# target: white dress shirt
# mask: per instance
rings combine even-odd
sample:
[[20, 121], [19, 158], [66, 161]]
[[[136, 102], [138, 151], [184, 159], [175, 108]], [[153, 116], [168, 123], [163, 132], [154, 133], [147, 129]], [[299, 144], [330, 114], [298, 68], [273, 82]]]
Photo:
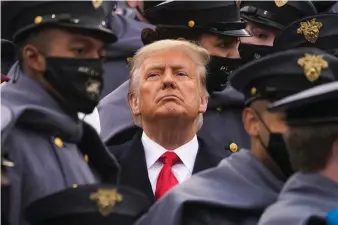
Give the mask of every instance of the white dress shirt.
[[82, 113], [78, 113], [79, 120], [80, 119], [82, 119], [89, 124], [99, 133], [100, 133], [100, 120], [98, 111], [96, 107], [95, 107], [92, 113], [87, 115]]
[[[177, 164], [172, 167], [172, 171], [179, 183], [181, 183], [191, 177], [196, 158], [199, 146], [196, 134], [192, 140], [180, 147], [176, 149], [172, 150], [177, 154], [181, 161], [181, 162]], [[168, 151], [168, 150], [156, 143], [152, 140], [143, 132], [141, 140], [144, 148], [147, 167], [148, 171], [148, 175], [152, 188], [154, 195], [156, 188], [157, 180], [160, 172], [163, 166], [162, 162], [158, 161], [161, 155]]]

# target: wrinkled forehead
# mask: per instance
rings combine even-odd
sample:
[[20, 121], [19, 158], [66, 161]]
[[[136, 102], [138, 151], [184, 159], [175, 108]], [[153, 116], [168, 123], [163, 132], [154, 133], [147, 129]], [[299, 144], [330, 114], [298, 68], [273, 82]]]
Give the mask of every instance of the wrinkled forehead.
[[143, 66], [144, 71], [155, 70], [153, 69], [163, 70], [167, 68], [169, 68], [175, 70], [180, 69], [184, 69], [188, 70], [195, 67], [196, 66], [191, 56], [187, 52], [181, 51], [166, 51], [164, 52], [159, 52], [151, 55], [145, 58], [143, 62]]

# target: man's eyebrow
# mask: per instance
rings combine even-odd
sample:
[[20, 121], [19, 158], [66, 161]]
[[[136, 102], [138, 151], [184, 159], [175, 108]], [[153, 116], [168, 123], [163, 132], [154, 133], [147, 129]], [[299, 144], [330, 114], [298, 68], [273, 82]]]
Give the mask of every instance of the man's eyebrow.
[[145, 71], [154, 70], [162, 70], [166, 67], [165, 66], [164, 64], [152, 64], [150, 65], [146, 65], [145, 67]]
[[[154, 70], [165, 70], [163, 69], [167, 66], [163, 64], [153, 64], [145, 67], [145, 71]], [[186, 69], [187, 67], [187, 66], [180, 64], [182, 63], [178, 63], [176, 64], [172, 64], [168, 65], [173, 69], [175, 70]]]

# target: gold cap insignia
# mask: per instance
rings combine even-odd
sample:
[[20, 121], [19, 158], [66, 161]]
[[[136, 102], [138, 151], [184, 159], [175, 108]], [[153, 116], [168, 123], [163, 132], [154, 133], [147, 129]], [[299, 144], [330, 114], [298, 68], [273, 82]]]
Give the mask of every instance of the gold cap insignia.
[[229, 146], [230, 151], [233, 152], [237, 152], [238, 150], [238, 145], [235, 143], [231, 143]]
[[102, 4], [103, 0], [92, 0], [92, 3], [95, 9], [99, 8]]
[[303, 34], [305, 39], [311, 43], [315, 43], [318, 38], [321, 27], [322, 29], [323, 24], [320, 22], [316, 22], [316, 18], [311, 19], [313, 20], [302, 22], [301, 21], [300, 26], [297, 30], [297, 34]]
[[111, 213], [112, 213], [117, 202], [121, 202], [123, 200], [123, 196], [121, 194], [120, 195], [116, 189], [100, 189], [96, 192], [91, 194], [90, 196], [90, 200], [96, 201], [99, 211], [103, 216], [107, 216]]
[[287, 4], [288, 0], [285, 0], [279, 1], [276, 0], [274, 1], [277, 7], [281, 7]]
[[40, 24], [43, 20], [44, 19], [40, 16], [36, 16], [34, 19], [34, 23], [36, 24]]
[[193, 27], [195, 26], [195, 22], [192, 20], [191, 19], [188, 23], [188, 26], [192, 28]]
[[301, 58], [298, 59], [298, 66], [299, 64], [302, 68], [303, 67], [306, 78], [311, 82], [313, 82], [317, 80], [321, 74], [322, 70], [323, 69], [328, 67], [328, 62], [322, 58], [324, 57], [320, 55], [315, 55], [305, 54], [305, 56]]
[[255, 95], [257, 91], [258, 90], [254, 87], [252, 87], [250, 93], [252, 94], [250, 95]]

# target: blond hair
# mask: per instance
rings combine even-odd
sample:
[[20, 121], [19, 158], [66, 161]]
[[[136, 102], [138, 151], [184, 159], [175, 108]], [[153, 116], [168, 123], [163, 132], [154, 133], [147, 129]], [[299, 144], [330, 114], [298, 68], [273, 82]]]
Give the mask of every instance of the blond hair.
[[[195, 44], [185, 40], [160, 40], [145, 46], [137, 51], [134, 57], [129, 61], [130, 73], [129, 94], [133, 94], [138, 95], [140, 79], [143, 64], [146, 59], [150, 57], [154, 54], [167, 51], [183, 51], [187, 53], [190, 57], [193, 62], [196, 66], [195, 68], [200, 79], [201, 96], [208, 96], [208, 92], [206, 88], [206, 81], [207, 71], [206, 66], [210, 60], [210, 56], [207, 50]], [[138, 126], [142, 127], [142, 124], [140, 116], [136, 116], [138, 117], [134, 117], [135, 123]], [[203, 123], [203, 117], [201, 113], [199, 116], [198, 129], [200, 129]]]

